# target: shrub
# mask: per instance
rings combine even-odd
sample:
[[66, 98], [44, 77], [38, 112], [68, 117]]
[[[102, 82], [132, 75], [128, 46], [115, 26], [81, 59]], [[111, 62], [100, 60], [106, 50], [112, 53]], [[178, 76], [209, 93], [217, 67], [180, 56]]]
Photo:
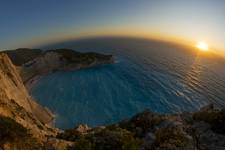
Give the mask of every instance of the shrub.
[[42, 51], [38, 49], [33, 49], [22, 48], [18, 49], [9, 51], [3, 51], [3, 53], [6, 53], [9, 57], [14, 65], [19, 66], [20, 66], [32, 60], [33, 60], [42, 54]]
[[10, 147], [13, 147], [17, 149], [24, 149], [28, 150], [31, 149], [35, 150], [36, 149], [40, 149], [41, 145], [29, 134], [28, 130], [21, 125], [16, 122], [12, 119], [7, 117], [0, 116], [0, 145], [1, 149], [5, 144], [10, 145]]
[[209, 123], [211, 125], [211, 129], [215, 132], [221, 134], [225, 134], [225, 109], [218, 111], [217, 110], [207, 111], [203, 111], [197, 112], [193, 114], [193, 119], [199, 121], [203, 121]]
[[69, 147], [68, 146], [68, 150], [93, 150], [94, 149], [92, 143], [90, 142], [91, 141], [85, 138], [80, 138], [82, 139], [78, 139], [73, 146]]
[[109, 60], [110, 60], [112, 56], [110, 55], [105, 55], [92, 52], [87, 53], [83, 53], [77, 52], [73, 50], [69, 49], [57, 49], [53, 51], [56, 52], [62, 55], [64, 59], [65, 58], [68, 62], [69, 63], [75, 63], [90, 64], [96, 60], [104, 61]]
[[56, 137], [60, 139], [63, 139], [69, 141], [75, 141], [81, 138], [82, 136], [82, 134], [75, 129], [69, 129], [65, 130], [63, 133], [59, 133]]
[[142, 138], [147, 133], [151, 130], [157, 125], [158, 125], [163, 121], [163, 117], [159, 115], [154, 113], [147, 110], [143, 112], [138, 114], [132, 118], [128, 121], [125, 121], [120, 123], [120, 127], [128, 130], [135, 134], [136, 137], [138, 137]]
[[112, 128], [111, 127], [109, 128], [103, 129], [94, 133], [90, 133], [75, 141], [75, 143], [72, 148], [71, 146], [69, 149], [84, 150], [128, 150], [138, 150], [140, 146], [141, 143], [139, 139], [136, 139], [134, 138], [132, 133], [124, 129], [122, 129], [118, 127]]
[[186, 137], [184, 133], [180, 130], [176, 128], [162, 128], [158, 130], [157, 130], [155, 134], [156, 135], [156, 139], [153, 145], [154, 149], [159, 150], [181, 150], [179, 149], [186, 150], [191, 150], [193, 149], [191, 141]]

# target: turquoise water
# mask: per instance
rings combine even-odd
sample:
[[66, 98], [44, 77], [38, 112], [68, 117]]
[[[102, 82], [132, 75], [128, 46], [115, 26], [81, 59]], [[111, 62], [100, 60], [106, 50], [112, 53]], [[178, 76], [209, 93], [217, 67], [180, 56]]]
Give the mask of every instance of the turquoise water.
[[55, 45], [56, 48], [61, 47], [69, 47], [81, 51], [95, 51], [114, 55], [116, 60], [114, 64], [103, 65], [91, 68], [70, 72], [57, 72], [42, 78], [32, 90], [32, 94], [41, 104], [46, 106], [57, 115], [56, 122], [56, 126], [62, 128], [68, 128], [83, 123], [92, 126], [103, 125], [113, 123], [120, 120], [128, 118], [138, 112], [148, 109], [161, 113], [174, 113], [184, 111], [194, 111], [209, 103], [213, 103], [220, 107], [225, 105], [225, 77], [224, 60], [220, 58], [201, 55], [195, 51], [191, 51], [184, 48], [169, 44], [151, 41], [132, 39], [93, 39], [75, 42], [71, 42], [63, 44]]

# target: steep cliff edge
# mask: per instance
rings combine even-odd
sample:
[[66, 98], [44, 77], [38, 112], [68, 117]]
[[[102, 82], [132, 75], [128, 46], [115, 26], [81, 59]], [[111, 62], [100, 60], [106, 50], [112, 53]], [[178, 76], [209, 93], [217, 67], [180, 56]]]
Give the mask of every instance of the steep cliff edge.
[[18, 50], [10, 51], [4, 51], [10, 58], [19, 71], [23, 81], [26, 85], [29, 88], [32, 83], [36, 82], [36, 81], [39, 77], [50, 73], [56, 71], [67, 71], [76, 70], [93, 66], [103, 64], [113, 63], [114, 60], [112, 55], [106, 55], [92, 52], [86, 53], [82, 53], [69, 49], [60, 49], [43, 51], [35, 49], [16, 49]]
[[45, 51], [25, 49], [16, 49], [18, 50], [0, 52], [0, 124], [0, 149], [50, 149], [54, 147], [59, 150], [64, 149], [72, 143], [66, 141], [54, 138], [61, 131], [58, 129], [51, 126], [54, 116], [49, 110], [36, 103], [29, 94], [24, 84], [33, 80], [35, 77], [42, 76], [55, 71], [66, 71], [79, 69], [107, 63], [112, 63], [113, 59], [111, 55], [105, 55], [94, 53], [81, 53], [66, 49]]
[[0, 56], [0, 111], [0, 115], [3, 116], [11, 118], [17, 122], [21, 124], [26, 128], [30, 130], [33, 135], [40, 139], [44, 138], [45, 135], [53, 135], [57, 132], [55, 130], [46, 124], [50, 123], [54, 118], [54, 116], [45, 108], [36, 103], [29, 95], [22, 81], [22, 80], [15, 67], [12, 63], [11, 61], [6, 54], [1, 53]]

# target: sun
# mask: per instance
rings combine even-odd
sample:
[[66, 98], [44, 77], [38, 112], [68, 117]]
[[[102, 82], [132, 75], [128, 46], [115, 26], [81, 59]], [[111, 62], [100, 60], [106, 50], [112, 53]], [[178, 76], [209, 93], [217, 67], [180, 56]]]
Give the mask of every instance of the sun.
[[205, 42], [203, 41], [201, 41], [197, 43], [196, 46], [199, 50], [204, 51], [208, 51], [208, 44]]

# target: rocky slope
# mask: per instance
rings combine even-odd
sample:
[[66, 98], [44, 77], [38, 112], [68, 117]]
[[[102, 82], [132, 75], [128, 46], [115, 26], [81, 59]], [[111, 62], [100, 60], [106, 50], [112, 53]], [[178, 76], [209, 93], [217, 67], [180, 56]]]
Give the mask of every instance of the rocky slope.
[[70, 50], [63, 50], [47, 51], [23, 49], [17, 49], [19, 50], [0, 53], [0, 144], [0, 149], [4, 149], [8, 150], [15, 149], [24, 150], [29, 149], [33, 150], [37, 149], [64, 150], [68, 149], [81, 150], [162, 150], [225, 150], [225, 109], [215, 109], [212, 104], [203, 108], [197, 112], [166, 115], [158, 114], [147, 110], [134, 116], [130, 119], [126, 120], [107, 126], [91, 128], [86, 125], [81, 125], [73, 129], [62, 131], [49, 125], [54, 118], [53, 114], [46, 109], [35, 102], [29, 95], [23, 83], [32, 81], [37, 76], [42, 76], [49, 73], [60, 70], [66, 71], [89, 67], [100, 64], [108, 63], [112, 63], [113, 59], [111, 55], [103, 55], [95, 53], [81, 53]]
[[[47, 146], [55, 145], [59, 150], [61, 146], [67, 146], [68, 142], [51, 138], [57, 135], [60, 130], [51, 126], [54, 116], [48, 109], [43, 107], [35, 102], [28, 92], [24, 85], [24, 84], [32, 79], [37, 76], [42, 76], [57, 70], [74, 70], [82, 68], [90, 67], [95, 65], [107, 63], [112, 63], [113, 59], [111, 55], [103, 55], [95, 53], [85, 53], [85, 54], [66, 49], [62, 50], [55, 50], [47, 51], [24, 49], [19, 49], [14, 51], [5, 51], [0, 53], [0, 123], [0, 149], [3, 147], [7, 147], [10, 149], [17, 149], [16, 147], [23, 149], [26, 144], [31, 145], [31, 143], [27, 143], [27, 140], [34, 138], [36, 142], [40, 144], [39, 148], [40, 147]], [[20, 141], [18, 136], [17, 138], [17, 133], [22, 136], [27, 137], [31, 137]], [[14, 129], [12, 128], [19, 128], [15, 130], [15, 133], [9, 131]], [[15, 141], [11, 142], [8, 141]]]
[[47, 125], [54, 119], [54, 115], [45, 108], [36, 103], [29, 95], [15, 67], [10, 60], [6, 54], [0, 54], [0, 110], [0, 115], [3, 116], [11, 118], [22, 125], [26, 128], [30, 130], [31, 134], [35, 137], [41, 140], [44, 139], [45, 135], [55, 135], [57, 132], [57, 130]]
[[106, 150], [154, 150], [225, 150], [225, 109], [221, 110], [216, 110], [212, 104], [201, 109], [200, 111], [192, 113], [183, 113], [179, 114], [165, 115], [154, 113], [148, 110], [145, 111], [136, 115], [130, 119], [114, 124], [105, 127], [89, 128], [85, 125], [72, 129], [67, 130], [63, 133], [58, 134], [57, 137], [66, 140], [74, 142], [70, 149], [79, 150]]

